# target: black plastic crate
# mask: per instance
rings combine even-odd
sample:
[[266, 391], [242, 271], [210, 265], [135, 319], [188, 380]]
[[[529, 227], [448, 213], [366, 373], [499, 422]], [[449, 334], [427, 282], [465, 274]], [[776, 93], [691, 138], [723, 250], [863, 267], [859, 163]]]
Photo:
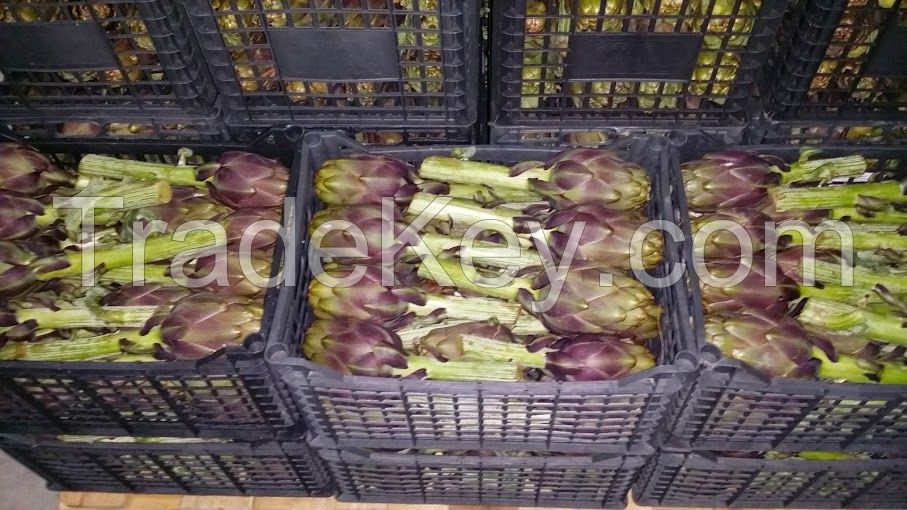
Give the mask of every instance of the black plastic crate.
[[193, 116], [173, 116], [121, 117], [114, 115], [66, 115], [65, 117], [7, 118], [0, 120], [0, 132], [4, 132], [18, 139], [30, 141], [89, 139], [97, 140], [101, 142], [139, 140], [218, 142], [228, 140], [228, 135], [218, 116], [205, 117]]
[[87, 0], [11, 0], [0, 5], [0, 71], [0, 116], [85, 114], [96, 115], [102, 110], [111, 115], [146, 114], [151, 111], [179, 114], [183, 112], [208, 114], [215, 102], [217, 91], [193, 32], [187, 15], [178, 3], [165, 0], [106, 0], [102, 2]]
[[802, 0], [796, 3], [784, 23], [785, 36], [775, 50], [773, 71], [767, 75], [771, 80], [765, 88], [770, 99], [768, 110], [778, 119], [793, 120], [805, 119], [903, 120], [907, 107], [907, 60], [904, 56], [904, 49], [907, 45], [907, 2], [897, 0], [890, 6], [884, 8], [879, 0]]
[[75, 442], [25, 436], [0, 436], [0, 448], [47, 481], [49, 489], [66, 491], [116, 492], [248, 496], [302, 496], [330, 495], [331, 482], [324, 465], [315, 452], [303, 442], [202, 442], [186, 443], [161, 442]]
[[822, 461], [797, 458], [777, 459], [743, 458], [707, 452], [699, 453], [663, 453], [651, 459], [634, 485], [633, 490], [635, 502], [643, 506], [702, 507], [793, 508], [907, 508], [907, 461], [900, 459], [879, 459]]
[[192, 15], [192, 20], [223, 99], [228, 123], [248, 123], [273, 124], [289, 122], [307, 126], [390, 126], [403, 128], [418, 124], [462, 125], [476, 122], [479, 79], [479, 16], [476, 0], [215, 0], [184, 0]]
[[[335, 125], [334, 130], [341, 130], [352, 139], [364, 145], [414, 145], [437, 144], [471, 144], [477, 141], [477, 126], [473, 125], [466, 126], [420, 126], [408, 128], [388, 127], [353, 127], [345, 129]], [[232, 125], [228, 127], [231, 139], [237, 141], [254, 140], [260, 138], [261, 134], [270, 130], [270, 126], [244, 126]]]
[[[646, 454], [665, 436], [667, 423], [675, 416], [687, 384], [698, 365], [686, 351], [690, 340], [688, 303], [676, 301], [673, 289], [655, 289], [656, 297], [665, 309], [660, 342], [653, 342], [660, 364], [652, 369], [615, 381], [583, 382], [508, 383], [427, 381], [343, 375], [301, 357], [302, 335], [269, 340], [268, 359], [290, 388], [312, 433], [340, 447], [401, 448], [510, 449]], [[657, 191], [665, 188], [667, 156], [662, 138], [637, 138], [612, 147], [625, 157], [642, 163], [653, 173], [652, 217], [660, 215], [668, 194]], [[308, 133], [303, 146], [303, 168], [312, 176], [324, 161], [346, 154], [366, 152], [365, 148], [337, 133]], [[476, 146], [472, 159], [512, 164], [517, 161], [544, 160], [560, 149], [522, 146]], [[370, 152], [417, 163], [429, 155], [450, 155], [453, 146], [369, 148]], [[299, 293], [290, 309], [294, 311], [290, 329], [300, 331], [311, 319], [304, 292]], [[300, 193], [309, 208], [302, 216], [306, 223], [319, 205], [309, 181]], [[679, 262], [678, 247], [666, 236], [665, 265]], [[306, 290], [310, 273], [307, 267], [297, 287]]]
[[494, 3], [491, 83], [495, 84], [490, 119], [501, 126], [533, 124], [548, 127], [568, 122], [594, 122], [607, 125], [648, 121], [661, 128], [679, 121], [713, 125], [743, 125], [746, 104], [759, 80], [787, 0], [765, 0], [757, 3], [747, 0], [509, 0]]
[[831, 145], [831, 144], [899, 146], [907, 145], [907, 121], [899, 122], [887, 122], [869, 121], [865, 119], [850, 121], [782, 121], [769, 123], [762, 127], [753, 126], [749, 139], [745, 143], [773, 145], [787, 144], [796, 145]]
[[[902, 386], [846, 383], [764, 377], [740, 362], [724, 358], [716, 348], [704, 343], [703, 316], [698, 280], [693, 264], [692, 242], [684, 245], [684, 253], [688, 262], [687, 285], [677, 287], [689, 291], [692, 315], [701, 358], [706, 366], [700, 372], [668, 443], [673, 447], [698, 450], [785, 451], [817, 450], [863, 452], [907, 452], [907, 393]], [[894, 147], [832, 145], [818, 147], [826, 157], [860, 154], [873, 161], [874, 167], [902, 171], [907, 167], [907, 149]], [[725, 144], [701, 137], [684, 138], [675, 133], [677, 158], [675, 165], [724, 148]], [[672, 172], [676, 222], [682, 225], [686, 239], [692, 239], [684, 189], [679, 172]], [[800, 146], [763, 146], [743, 148], [793, 161], [797, 159]]]
[[[536, 144], [550, 146], [601, 146], [610, 144], [621, 139], [642, 135], [665, 136], [674, 131], [674, 127], [628, 126], [600, 127], [578, 126], [574, 127], [556, 126], [544, 127], [491, 125], [491, 142], [498, 144]], [[727, 127], [701, 128], [694, 131], [713, 137], [724, 140], [728, 143], [740, 143], [744, 137], [745, 130], [743, 126], [731, 128]]]
[[[86, 434], [124, 436], [220, 437], [244, 439], [272, 438], [279, 434], [295, 433], [297, 427], [295, 406], [284, 387], [266, 364], [263, 353], [266, 338], [286, 337], [295, 339], [299, 333], [282, 318], [290, 314], [288, 305], [297, 301], [293, 296], [298, 292], [290, 283], [269, 289], [265, 296], [261, 333], [246, 339], [244, 346], [226, 349], [204, 359], [193, 361], [134, 363], [0, 361], [0, 433], [55, 434]], [[301, 205], [298, 190], [300, 161], [294, 155], [300, 131], [288, 130], [285, 137], [274, 135], [267, 140], [275, 144], [241, 145], [217, 144], [98, 142], [91, 140], [34, 143], [36, 147], [62, 165], [76, 165], [82, 153], [108, 154], [157, 162], [176, 163], [176, 149], [188, 146], [197, 157], [212, 157], [229, 150], [245, 150], [279, 158], [293, 168], [288, 189], [289, 207], [285, 208], [283, 221], [289, 232], [298, 230], [296, 223]], [[275, 253], [275, 269], [286, 251], [288, 261], [292, 260], [299, 247], [291, 236], [286, 247], [279, 243]]]
[[625, 508], [630, 487], [648, 458], [640, 456], [608, 455], [537, 455], [511, 451], [424, 452], [420, 451], [387, 451], [360, 449], [318, 449], [318, 454], [324, 461], [336, 484], [338, 501], [420, 504], [532, 506], [572, 508]]

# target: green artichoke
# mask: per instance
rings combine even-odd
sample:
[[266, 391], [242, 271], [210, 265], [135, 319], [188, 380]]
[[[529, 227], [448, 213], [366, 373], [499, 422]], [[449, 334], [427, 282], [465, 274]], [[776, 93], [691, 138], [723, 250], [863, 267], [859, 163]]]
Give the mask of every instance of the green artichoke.
[[414, 171], [412, 167], [404, 162], [388, 156], [367, 154], [357, 154], [341, 159], [326, 161], [315, 175], [315, 194], [324, 203], [334, 205], [351, 205], [365, 203], [380, 203], [383, 198], [392, 197], [400, 203], [405, 203], [419, 188], [413, 183]]
[[656, 363], [654, 356], [645, 346], [615, 336], [582, 334], [559, 338], [543, 337], [530, 344], [529, 350], [535, 352], [545, 352], [545, 367], [558, 381], [585, 381], [616, 380], [654, 367]]

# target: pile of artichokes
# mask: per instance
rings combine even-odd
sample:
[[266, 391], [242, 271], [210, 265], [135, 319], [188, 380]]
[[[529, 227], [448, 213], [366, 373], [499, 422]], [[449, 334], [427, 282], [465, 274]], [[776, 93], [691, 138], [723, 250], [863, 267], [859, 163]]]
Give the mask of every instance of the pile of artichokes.
[[[769, 377], [811, 378], [862, 383], [907, 384], [907, 325], [906, 321], [907, 269], [905, 228], [907, 199], [900, 183], [890, 179], [880, 168], [865, 182], [869, 163], [860, 155], [811, 160], [816, 151], [804, 149], [799, 160], [789, 164], [776, 158], [743, 151], [718, 152], [683, 164], [684, 184], [695, 234], [694, 247], [705, 314], [705, 340], [719, 348], [725, 356], [738, 360]], [[739, 229], [739, 237], [727, 230], [728, 226]], [[798, 220], [797, 226], [783, 221]]]
[[[525, 161], [511, 166], [439, 156], [425, 157], [417, 167], [385, 155], [361, 153], [326, 161], [315, 175], [315, 194], [325, 207], [314, 214], [308, 228], [312, 276], [307, 301], [315, 319], [305, 333], [301, 349], [306, 358], [344, 374], [448, 380], [531, 380], [583, 381], [616, 379], [648, 369], [657, 363], [646, 345], [658, 338], [661, 309], [649, 289], [631, 276], [631, 259], [650, 269], [662, 258], [662, 239], [656, 231], [634, 242], [633, 233], [645, 222], [651, 184], [646, 169], [599, 149], [572, 149], [556, 155], [546, 162]], [[553, 277], [544, 268], [570, 263]], [[469, 257], [475, 265], [462, 263]]]
[[[0, 359], [56, 361], [147, 361], [203, 358], [225, 347], [241, 345], [247, 335], [260, 330], [264, 287], [260, 282], [270, 276], [273, 249], [279, 237], [276, 230], [264, 230], [250, 239], [251, 253], [240, 253], [245, 229], [260, 221], [279, 222], [289, 171], [276, 161], [249, 153], [227, 151], [211, 162], [196, 167], [184, 164], [193, 155], [181, 149], [179, 164], [173, 165], [129, 160], [94, 154], [82, 156], [76, 172], [61, 167], [31, 147], [0, 143]], [[76, 207], [84, 199], [98, 207], [91, 215]], [[202, 220], [219, 227], [212, 230], [191, 229]], [[94, 260], [82, 257], [88, 248], [93, 251]], [[167, 222], [156, 229], [147, 229], [156, 221]], [[144, 236], [144, 254], [136, 240]], [[252, 278], [250, 270], [257, 272], [260, 278]]]

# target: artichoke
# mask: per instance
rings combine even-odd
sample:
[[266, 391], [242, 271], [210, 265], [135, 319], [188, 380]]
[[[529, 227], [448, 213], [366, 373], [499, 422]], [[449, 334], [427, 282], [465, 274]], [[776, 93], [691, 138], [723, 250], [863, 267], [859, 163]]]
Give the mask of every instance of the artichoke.
[[719, 52], [711, 51], [704, 51], [699, 54], [688, 90], [693, 95], [708, 95], [712, 101], [723, 103], [723, 97], [729, 95], [732, 83], [736, 80], [739, 63], [739, 56], [734, 53], [720, 53], [720, 63], [718, 58]]
[[[738, 238], [729, 228], [741, 227], [739, 232], [748, 238], [752, 248], [748, 253], [762, 250], [765, 246], [766, 225], [771, 222], [772, 218], [755, 209], [729, 208], [720, 212], [706, 213], [691, 219], [691, 226], [694, 236], [694, 249], [697, 256], [705, 260], [723, 258], [731, 260], [739, 259], [745, 252]], [[700, 240], [698, 233], [704, 229], [719, 228], [705, 238]]]
[[46, 157], [30, 147], [12, 143], [1, 143], [0, 148], [0, 190], [12, 191], [30, 196], [42, 196], [60, 186], [72, 186], [74, 182], [73, 176], [64, 171], [49, 161]]
[[141, 283], [125, 285], [104, 296], [102, 303], [107, 306], [148, 306], [169, 307], [176, 302], [192, 293], [189, 289], [173, 285], [151, 284], [141, 282]]
[[683, 84], [670, 82], [640, 82], [639, 87], [638, 104], [640, 108], [647, 109], [657, 108], [662, 109], [672, 109], [677, 107], [678, 102], [678, 98], [683, 91]]
[[[637, 260], [645, 268], [652, 268], [662, 260], [663, 238], [658, 232], [653, 232], [638, 243], [634, 244], [633, 239], [634, 234], [648, 219], [642, 214], [635, 211], [616, 211], [594, 204], [583, 204], [552, 212], [541, 224], [547, 230], [550, 249], [560, 258], [570, 251], [575, 250], [570, 268], [577, 269], [604, 267], [623, 269], [632, 269], [632, 260]], [[585, 223], [575, 246], [570, 242], [571, 232], [578, 222]], [[525, 219], [518, 219], [514, 229], [518, 232], [529, 232]]]
[[[661, 310], [650, 291], [638, 281], [618, 273], [609, 274], [593, 269], [569, 270], [563, 281], [563, 285], [553, 305], [548, 310], [538, 311], [533, 304], [539, 295], [538, 289], [547, 288], [551, 290], [547, 276], [542, 274], [533, 281], [534, 292], [527, 289], [519, 289], [518, 299], [528, 311], [534, 312], [551, 331], [562, 334], [577, 333], [606, 334], [623, 334], [642, 340], [654, 338], [658, 333]], [[604, 276], [611, 276], [611, 285], [602, 285], [600, 280]]]
[[567, 14], [572, 14], [571, 9], [573, 5], [577, 3], [577, 11], [576, 32], [608, 32], [621, 31], [623, 21], [620, 17], [623, 13], [626, 3], [622, 0], [568, 0], [563, 3]]
[[542, 337], [528, 346], [531, 352], [545, 352], [546, 363], [544, 368], [552, 374], [557, 381], [585, 381], [616, 380], [654, 367], [656, 363], [653, 355], [646, 347], [616, 336], [583, 334], [559, 338]]
[[[615, 108], [627, 102], [634, 94], [634, 85], [630, 82], [607, 82], [597, 81], [590, 84], [582, 82], [573, 82], [569, 84], [569, 88], [574, 106], [578, 108]], [[588, 97], [588, 104], [584, 103]], [[590, 91], [586, 92], [588, 85]]]
[[[279, 224], [282, 216], [278, 210], [270, 209], [239, 209], [232, 212], [223, 218], [222, 222], [227, 234], [227, 242], [229, 246], [239, 248], [245, 234], [259, 222], [271, 222]], [[250, 239], [248, 248], [254, 250], [266, 250], [275, 245], [280, 237], [280, 231], [272, 228], [265, 228], [260, 230], [256, 228], [256, 233]]]
[[[701, 274], [702, 301], [707, 313], [731, 312], [751, 308], [776, 313], [786, 313], [789, 302], [799, 297], [799, 289], [797, 283], [776, 269], [774, 275], [769, 275], [764, 259], [757, 254], [748, 266], [744, 265], [744, 260], [732, 259], [709, 260], [704, 264], [709, 275]], [[716, 285], [710, 284], [711, 277], [721, 279], [729, 278], [739, 270], [746, 272], [742, 280], [731, 285]], [[769, 285], [769, 276], [773, 277], [774, 285]]]
[[227, 300], [220, 296], [208, 293], [198, 293], [183, 298], [175, 303], [170, 311], [163, 317], [152, 318], [145, 327], [146, 331], [155, 323], [160, 323], [160, 334], [165, 346], [165, 352], [158, 353], [163, 357], [170, 359], [199, 359], [225, 347], [240, 346], [248, 335], [259, 332], [263, 310], [260, 304], [242, 299]]
[[253, 252], [242, 255], [231, 250], [223, 261], [219, 262], [220, 255], [208, 255], [197, 259], [192, 277], [198, 280], [202, 279], [211, 280], [202, 287], [212, 294], [220, 296], [242, 296], [250, 298], [261, 296], [266, 289], [271, 269], [271, 255], [263, 252]]
[[392, 197], [400, 203], [406, 203], [419, 188], [413, 183], [414, 171], [412, 167], [404, 162], [388, 156], [367, 154], [359, 154], [340, 159], [326, 161], [315, 175], [315, 194], [323, 203], [335, 205], [349, 205], [365, 203], [379, 203], [384, 197]]
[[41, 229], [61, 219], [52, 211], [48, 212], [40, 201], [17, 193], [0, 191], [0, 240], [17, 240], [32, 236]]
[[[513, 343], [515, 339], [509, 329], [492, 320], [483, 322], [471, 322], [434, 329], [416, 342], [416, 350], [420, 355], [427, 356], [443, 361], [462, 359], [466, 353], [464, 349], [464, 340], [475, 339], [480, 339], [492, 346], [502, 343]], [[491, 359], [487, 352], [478, 351], [472, 356], [467, 356], [468, 359]], [[524, 350], [522, 346], [514, 345]]]
[[[700, 5], [701, 12], [712, 17], [707, 26], [705, 32], [704, 45], [710, 49], [720, 49], [730, 47], [745, 47], [749, 39], [758, 10], [753, 0], [725, 1], [701, 0]], [[740, 6], [735, 12], [735, 5]], [[713, 6], [710, 12], [709, 6]]]
[[791, 317], [769, 313], [763, 310], [749, 309], [731, 314], [706, 316], [705, 337], [707, 342], [719, 348], [724, 356], [744, 362], [753, 368], [771, 377], [810, 378], [815, 376], [819, 363], [812, 355], [812, 347], [803, 328]]
[[[345, 207], [330, 207], [316, 212], [309, 224], [309, 246], [310, 254], [317, 254], [325, 249], [347, 248], [356, 248], [356, 236], [360, 231], [365, 241], [364, 252], [355, 257], [350, 256], [336, 257], [335, 262], [347, 264], [379, 262], [383, 260], [395, 260], [400, 250], [407, 244], [416, 244], [417, 235], [406, 227], [399, 210], [386, 211], [380, 204], [364, 204]], [[382, 229], [388, 225], [393, 237], [402, 236], [398, 242], [385, 246]]]
[[323, 320], [315, 321], [306, 331], [303, 346], [303, 354], [312, 361], [346, 374], [377, 376], [392, 376], [392, 368], [403, 368], [407, 366], [406, 355], [398, 337], [392, 332], [373, 323], [352, 319], [340, 319], [331, 321]]
[[206, 180], [211, 196], [222, 203], [235, 209], [246, 208], [260, 208], [277, 207], [282, 205], [286, 194], [289, 171], [277, 161], [250, 153], [231, 151], [220, 154], [216, 161], [201, 166], [196, 169], [199, 180]]

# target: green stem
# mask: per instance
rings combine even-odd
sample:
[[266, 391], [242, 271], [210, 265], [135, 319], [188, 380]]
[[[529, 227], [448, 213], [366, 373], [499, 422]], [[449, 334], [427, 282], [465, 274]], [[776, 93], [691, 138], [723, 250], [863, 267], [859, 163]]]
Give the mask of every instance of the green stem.
[[799, 161], [791, 164], [789, 172], [781, 172], [781, 184], [787, 184], [793, 182], [827, 181], [832, 179], [844, 177], [854, 177], [862, 175], [868, 170], [868, 164], [864, 157], [856, 155], [830, 158], [807, 161]]
[[[149, 283], [154, 283], [171, 286], [177, 285], [169, 273], [170, 268], [169, 265], [155, 264], [149, 264], [142, 266], [134, 267], [130, 265], [106, 270], [99, 275], [100, 281], [127, 284], [140, 282]], [[141, 274], [141, 278], [137, 277]]]
[[521, 379], [521, 367], [512, 363], [489, 361], [454, 361], [442, 362], [430, 358], [411, 355], [408, 359], [408, 367], [404, 369], [393, 369], [393, 376], [407, 376], [419, 370], [425, 370], [428, 378], [433, 380], [470, 381], [482, 380], [491, 381], [517, 381]]
[[518, 319], [516, 323], [511, 330], [514, 335], [521, 336], [529, 336], [546, 335], [551, 333], [544, 324], [543, 322], [536, 317], [527, 313], [523, 313]]
[[897, 345], [907, 346], [907, 329], [904, 318], [895, 317], [864, 310], [848, 304], [820, 299], [809, 299], [802, 309], [798, 318], [803, 324], [820, 328], [830, 331], [864, 335], [873, 339]]
[[[882, 285], [895, 295], [907, 295], [907, 276], [878, 273], [858, 266], [852, 268], [853, 280], [853, 287], [870, 290], [878, 284]], [[815, 269], [814, 274], [816, 281], [835, 285], [843, 283], [843, 271], [841, 263], [831, 262], [820, 260], [814, 260]]]
[[821, 361], [818, 372], [818, 377], [823, 379], [857, 383], [876, 383], [880, 367], [874, 363], [844, 354], [839, 354], [837, 362], [831, 361], [821, 349], [814, 347], [812, 350], [812, 356]]
[[529, 352], [524, 345], [506, 342], [473, 335], [463, 335], [461, 339], [463, 356], [472, 359], [484, 359], [498, 361], [508, 361], [524, 367], [535, 368], [544, 368], [546, 364], [546, 352], [542, 351], [536, 352]]
[[531, 203], [540, 201], [544, 198], [533, 191], [500, 187], [496, 189], [486, 185], [473, 183], [467, 184], [453, 182], [448, 183], [449, 189], [447, 195], [470, 200], [482, 203], [501, 201], [509, 203]]
[[906, 203], [907, 199], [904, 195], [901, 184], [897, 182], [885, 182], [881, 183], [854, 184], [808, 188], [781, 186], [769, 190], [777, 211], [821, 209], [827, 209], [857, 206], [860, 196], [868, 196], [874, 199], [898, 203]]
[[907, 367], [904, 363], [898, 362], [886, 362], [881, 364], [882, 368], [879, 378], [879, 382], [882, 384], [907, 384]]
[[[195, 252], [226, 245], [226, 234], [221, 228], [217, 233], [205, 230], [196, 230], [189, 232], [182, 241], [177, 241], [169, 236], [160, 236], [147, 239], [144, 246], [146, 263], [170, 259], [185, 252]], [[132, 265], [134, 247], [133, 243], [122, 243], [117, 245], [102, 247], [94, 251], [94, 268], [104, 265], [105, 269], [110, 269]], [[38, 272], [37, 279], [44, 280], [79, 275], [83, 273], [83, 254], [78, 252], [65, 255], [69, 266], [62, 269], [48, 272]], [[52, 259], [47, 259], [44, 263], [52, 263]]]
[[418, 316], [424, 316], [439, 309], [445, 309], [446, 317], [452, 319], [468, 319], [472, 321], [495, 319], [504, 325], [515, 324], [524, 312], [519, 304], [506, 302], [495, 299], [452, 296], [429, 293], [425, 295], [426, 301], [424, 305], [410, 305], [408, 309]]
[[[826, 231], [815, 234], [815, 245], [817, 249], [840, 249], [844, 247], [851, 247], [856, 250], [892, 250], [902, 252], [907, 250], [907, 237], [898, 233], [884, 232], [852, 232], [839, 234], [835, 232]], [[791, 235], [792, 244], [805, 244], [802, 236]]]
[[532, 178], [548, 180], [550, 172], [543, 169], [533, 169], [516, 176], [510, 176], [510, 168], [505, 166], [482, 162], [462, 160], [448, 157], [432, 156], [424, 159], [418, 171], [420, 177], [445, 182], [468, 184], [480, 183], [495, 190], [504, 189], [513, 189], [527, 191], [533, 191], [528, 181]]
[[511, 249], [505, 245], [501, 244], [477, 240], [473, 241], [472, 246], [465, 246], [462, 240], [455, 237], [429, 232], [425, 232], [420, 234], [422, 240], [431, 252], [437, 256], [446, 251], [457, 248], [457, 255], [461, 258], [471, 257], [476, 263], [490, 267], [523, 269], [529, 267], [542, 267], [542, 262], [537, 252], [523, 248], [518, 245]]
[[0, 359], [7, 360], [57, 361], [79, 361], [108, 356], [120, 353], [126, 350], [130, 352], [149, 351], [153, 350], [155, 345], [162, 342], [159, 328], [154, 328], [145, 335], [141, 335], [139, 330], [123, 331], [97, 336], [67, 340], [58, 339], [33, 342], [10, 342], [0, 349]]
[[196, 167], [171, 165], [128, 160], [92, 154], [83, 157], [80, 161], [78, 169], [78, 174], [120, 180], [124, 179], [149, 180], [165, 180], [174, 185], [189, 186], [201, 188], [205, 188], [206, 184], [196, 178]]
[[436, 282], [443, 286], [452, 286], [487, 296], [513, 301], [517, 300], [518, 292], [522, 289], [532, 292], [535, 297], [539, 292], [532, 289], [532, 279], [526, 278], [513, 278], [508, 285], [501, 287], [490, 281], [491, 280], [477, 273], [473, 279], [466, 274], [458, 260], [448, 259], [425, 259], [418, 269], [418, 275]]
[[96, 312], [86, 307], [61, 308], [56, 310], [47, 308], [26, 308], [15, 310], [15, 316], [19, 323], [31, 320], [35, 321], [39, 329], [66, 329], [116, 327], [131, 327], [140, 328], [151, 318], [159, 308], [154, 306], [107, 306], [100, 312]]
[[[523, 215], [520, 211], [504, 207], [486, 208], [474, 201], [458, 198], [451, 198], [432, 219], [449, 220], [456, 226], [469, 227], [480, 221], [499, 221], [511, 229], [514, 227], [514, 219]], [[440, 198], [436, 195], [420, 192], [415, 194], [405, 212], [409, 216], [417, 216], [433, 202]]]
[[837, 220], [845, 220], [857, 223], [884, 223], [902, 225], [907, 224], [907, 213], [893, 210], [877, 211], [868, 211], [864, 209], [856, 207], [839, 207], [831, 210], [830, 217]]

